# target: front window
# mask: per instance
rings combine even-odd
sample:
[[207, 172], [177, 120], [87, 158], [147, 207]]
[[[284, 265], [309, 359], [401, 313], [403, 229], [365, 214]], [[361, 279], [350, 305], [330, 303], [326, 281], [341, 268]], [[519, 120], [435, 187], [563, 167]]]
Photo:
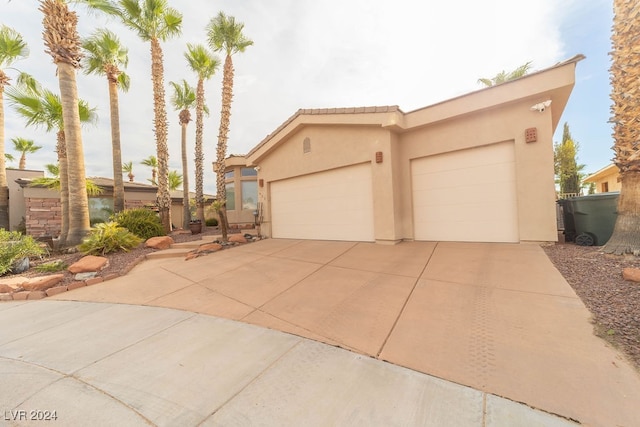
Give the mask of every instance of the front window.
[[243, 181], [242, 184], [242, 210], [256, 210], [257, 206], [258, 187], [256, 181]]
[[226, 187], [226, 209], [229, 210], [235, 210], [235, 184], [233, 183], [227, 183], [225, 187]]
[[241, 172], [241, 176], [245, 177], [246, 176], [257, 176], [257, 171], [253, 168], [242, 168]]
[[225, 172], [225, 180], [231, 179], [234, 178], [234, 170], [230, 170]]

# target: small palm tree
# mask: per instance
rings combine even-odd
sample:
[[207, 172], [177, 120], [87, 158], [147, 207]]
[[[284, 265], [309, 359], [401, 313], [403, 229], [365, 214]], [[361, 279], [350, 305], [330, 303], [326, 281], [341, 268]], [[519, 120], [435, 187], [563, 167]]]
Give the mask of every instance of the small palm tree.
[[[51, 189], [59, 192], [61, 188], [60, 173], [60, 169], [58, 165], [50, 164], [46, 164], [45, 168], [52, 177], [42, 177], [34, 178], [29, 185], [32, 187], [39, 186]], [[102, 194], [103, 190], [90, 179], [86, 179], [87, 192], [88, 196], [94, 196]]]
[[20, 153], [19, 169], [23, 170], [26, 169], [26, 153], [33, 154], [40, 150], [42, 146], [35, 145], [34, 141], [28, 139], [17, 137], [19, 138], [12, 138], [11, 140], [14, 146], [14, 150]]
[[173, 170], [168, 173], [169, 182], [169, 187], [171, 191], [175, 191], [183, 185], [183, 176], [176, 171], [177, 170]]
[[152, 178], [147, 180], [153, 185], [157, 185], [157, 170], [158, 166], [157, 157], [152, 155], [149, 156], [149, 157], [140, 162], [140, 164], [150, 167], [151, 167], [152, 173]]
[[528, 73], [531, 67], [532, 62], [530, 61], [512, 71], [508, 72], [503, 70], [491, 79], [486, 78], [482, 78], [478, 79], [478, 83], [482, 84], [487, 87], [490, 87], [499, 84], [522, 77]]
[[133, 165], [132, 161], [128, 161], [130, 162], [124, 163], [122, 165], [122, 173], [126, 173], [128, 174], [129, 182], [134, 182]]
[[0, 229], [9, 229], [8, 205], [9, 201], [9, 195], [5, 161], [6, 157], [5, 148], [4, 102], [4, 94], [5, 86], [9, 85], [10, 77], [6, 74], [5, 69], [9, 68], [16, 60], [27, 57], [29, 52], [26, 44], [21, 35], [14, 30], [4, 25], [0, 25]]
[[210, 79], [214, 75], [220, 64], [219, 58], [210, 52], [205, 46], [197, 44], [187, 44], [187, 51], [184, 56], [188, 63], [190, 68], [197, 74], [198, 78], [196, 93], [196, 130], [195, 153], [195, 170], [196, 216], [204, 226], [205, 222], [203, 180], [203, 164], [204, 160], [203, 147], [203, 113], [209, 113], [205, 101], [204, 81]]
[[[10, 104], [14, 106], [16, 112], [26, 120], [27, 126], [44, 127], [47, 132], [56, 131], [58, 162], [60, 166], [60, 179], [61, 185], [60, 196], [62, 211], [62, 221], [60, 239], [60, 245], [64, 247], [67, 243], [67, 236], [70, 231], [71, 204], [68, 168], [69, 161], [66, 148], [66, 134], [64, 126], [64, 118], [61, 96], [47, 89], [42, 88], [40, 84], [27, 74], [21, 74], [18, 80], [18, 85], [7, 90], [7, 94]], [[96, 123], [97, 115], [94, 108], [90, 108], [84, 100], [78, 100], [77, 108], [81, 123]], [[86, 181], [84, 175], [81, 180], [84, 187]]]
[[96, 31], [91, 37], [83, 41], [83, 48], [87, 55], [83, 60], [85, 74], [94, 74], [106, 77], [109, 89], [112, 148], [112, 162], [114, 185], [113, 189], [114, 205], [114, 214], [124, 210], [124, 187], [122, 175], [120, 168], [122, 163], [119, 116], [118, 87], [127, 92], [130, 80], [127, 74], [121, 71], [119, 67], [126, 67], [128, 63], [128, 50], [121, 45], [117, 36], [109, 30], [103, 29]]
[[220, 215], [223, 242], [227, 240], [227, 232], [228, 226], [226, 214], [226, 190], [224, 178], [226, 154], [231, 112], [231, 106], [233, 95], [233, 86], [234, 70], [232, 57], [235, 53], [242, 52], [254, 42], [243, 35], [244, 23], [236, 22], [234, 17], [228, 17], [221, 11], [217, 16], [210, 21], [207, 27], [207, 32], [209, 45], [214, 51], [225, 53], [225, 59], [223, 73], [222, 98], [222, 105], [218, 138], [216, 168], [217, 180], [216, 184], [217, 190], [217, 199], [222, 201]]
[[6, 161], [11, 162], [15, 161], [15, 157], [11, 154], [9, 153], [5, 153], [4, 156]]
[[169, 191], [168, 175], [169, 171], [168, 166], [169, 153], [167, 144], [168, 128], [164, 84], [164, 69], [162, 48], [160, 43], [181, 34], [182, 16], [177, 10], [169, 7], [166, 0], [119, 0], [120, 15], [125, 26], [135, 31], [142, 40], [150, 42], [151, 48], [152, 76], [154, 105], [154, 125], [156, 140], [158, 167], [158, 189], [157, 198], [159, 214], [165, 232], [169, 233], [171, 229], [171, 199]]
[[182, 80], [181, 84], [170, 82], [174, 89], [174, 92], [171, 98], [171, 102], [176, 110], [180, 110], [179, 117], [181, 128], [181, 142], [183, 189], [183, 229], [188, 228], [190, 219], [189, 200], [188, 165], [186, 141], [187, 126], [191, 119], [191, 115], [190, 110], [196, 101], [196, 96], [192, 87], [188, 84], [186, 80]]

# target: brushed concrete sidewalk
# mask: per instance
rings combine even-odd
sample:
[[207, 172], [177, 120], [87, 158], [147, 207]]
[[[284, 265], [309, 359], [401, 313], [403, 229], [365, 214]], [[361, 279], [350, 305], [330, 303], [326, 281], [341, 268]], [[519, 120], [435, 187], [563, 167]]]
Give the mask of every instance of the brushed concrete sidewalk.
[[[174, 377], [190, 371], [179, 363], [182, 358], [201, 357], [213, 349], [231, 360], [247, 360], [247, 367], [257, 363], [259, 373], [240, 383], [220, 401], [194, 411], [207, 422], [225, 414], [232, 416], [219, 424], [253, 424], [268, 419], [274, 425], [308, 423], [318, 413], [318, 424], [349, 424], [474, 425], [567, 425], [571, 418], [587, 425], [633, 425], [640, 417], [640, 376], [618, 353], [592, 334], [589, 313], [537, 244], [478, 244], [411, 242], [390, 246], [358, 243], [267, 239], [189, 261], [170, 259], [147, 260], [122, 278], [58, 295], [43, 302], [25, 303], [36, 312], [49, 305], [66, 304], [70, 307], [106, 307], [99, 312], [113, 311], [112, 322], [91, 321], [93, 313], [83, 314], [75, 324], [98, 328], [96, 334], [135, 340], [119, 349], [110, 349], [101, 357], [91, 355], [83, 366], [56, 367], [40, 361], [46, 351], [36, 349], [32, 361], [23, 354], [42, 345], [41, 330], [13, 337], [7, 344], [0, 343], [0, 360], [18, 364], [27, 360], [62, 374], [105, 364], [98, 376], [80, 375], [80, 380], [137, 409], [140, 405], [128, 395], [137, 387], [143, 401], [149, 393], [169, 393], [165, 400], [184, 409], [191, 407], [175, 395], [205, 393], [209, 387], [220, 393], [213, 381], [221, 374], [208, 365], [190, 364], [202, 371], [193, 391]], [[196, 319], [207, 327], [181, 330], [173, 344], [136, 351], [129, 349]], [[150, 310], [149, 319], [170, 315], [187, 317], [169, 326], [147, 319], [151, 326], [117, 314], [118, 310]], [[146, 420], [165, 425], [167, 416], [150, 401]], [[423, 385], [414, 388], [416, 382], [433, 381], [457, 391], [426, 393]], [[274, 367], [289, 356], [297, 361], [276, 375], [253, 359]], [[6, 322], [3, 316], [29, 309], [15, 303], [0, 306], [0, 321]], [[291, 335], [194, 314], [212, 315], [290, 333]], [[174, 308], [185, 312], [147, 307], [120, 306], [113, 303]], [[352, 352], [304, 340], [300, 336], [347, 349]], [[268, 336], [253, 347], [253, 334]], [[61, 302], [53, 299], [108, 303], [100, 304]], [[231, 331], [217, 332], [217, 324], [229, 325]], [[278, 355], [271, 359], [260, 352], [274, 350]], [[122, 367], [126, 360], [143, 373]], [[219, 333], [226, 338], [220, 343], [210, 336]], [[331, 362], [333, 355], [349, 362]], [[466, 401], [466, 392], [480, 400]], [[367, 369], [378, 373], [355, 374]], [[282, 382], [274, 380], [288, 371]], [[378, 398], [364, 398], [370, 392]]]

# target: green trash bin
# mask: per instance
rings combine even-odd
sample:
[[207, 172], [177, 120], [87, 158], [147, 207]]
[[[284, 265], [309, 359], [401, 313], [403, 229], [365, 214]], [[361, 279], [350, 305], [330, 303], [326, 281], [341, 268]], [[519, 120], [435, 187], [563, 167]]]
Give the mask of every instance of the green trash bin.
[[617, 208], [619, 192], [609, 192], [571, 198], [568, 200], [571, 205], [571, 210], [576, 234], [575, 239], [575, 243], [579, 245], [588, 246], [594, 245], [599, 246], [605, 245], [611, 236], [617, 217]]

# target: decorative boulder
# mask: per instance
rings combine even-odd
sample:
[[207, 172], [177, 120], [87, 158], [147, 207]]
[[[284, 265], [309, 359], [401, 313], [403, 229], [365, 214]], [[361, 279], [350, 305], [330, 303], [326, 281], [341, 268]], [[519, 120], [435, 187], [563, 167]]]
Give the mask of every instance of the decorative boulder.
[[243, 235], [239, 234], [233, 234], [229, 236], [228, 241], [232, 243], [247, 243], [247, 240]]
[[75, 263], [68, 267], [68, 271], [74, 274], [86, 272], [95, 272], [99, 271], [106, 266], [109, 258], [97, 256], [89, 255], [82, 258]]
[[63, 274], [55, 274], [51, 275], [33, 278], [30, 279], [21, 286], [28, 291], [43, 291], [52, 287], [56, 285], [63, 280], [64, 276]]
[[171, 237], [167, 236], [158, 236], [156, 237], [152, 237], [148, 239], [145, 243], [145, 247], [150, 248], [157, 249], [161, 249], [161, 250], [170, 248], [174, 241]]
[[634, 268], [624, 268], [622, 273], [623, 277], [624, 280], [636, 282], [640, 282], [640, 269]]

